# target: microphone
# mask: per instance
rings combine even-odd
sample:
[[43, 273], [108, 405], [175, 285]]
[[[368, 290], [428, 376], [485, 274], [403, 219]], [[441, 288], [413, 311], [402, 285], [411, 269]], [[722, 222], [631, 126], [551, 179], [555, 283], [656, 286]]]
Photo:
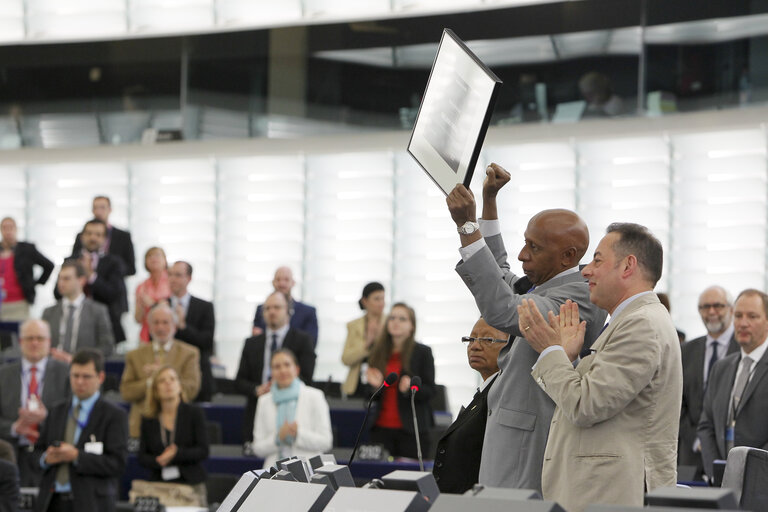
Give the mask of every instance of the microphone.
[[415, 395], [421, 385], [421, 378], [418, 376], [414, 376], [411, 380], [411, 404], [414, 428], [416, 438], [417, 450], [417, 454], [420, 467], [420, 471], [424, 472], [424, 467], [421, 448], [418, 424], [417, 419], [415, 405]]
[[354, 448], [347, 465], [351, 465], [360, 443], [361, 434], [367, 423], [367, 419], [369, 415], [371, 406], [375, 397], [386, 387], [393, 385], [397, 381], [399, 377], [396, 372], [392, 372], [387, 375], [379, 388], [373, 393], [368, 402], [365, 417], [358, 433]]

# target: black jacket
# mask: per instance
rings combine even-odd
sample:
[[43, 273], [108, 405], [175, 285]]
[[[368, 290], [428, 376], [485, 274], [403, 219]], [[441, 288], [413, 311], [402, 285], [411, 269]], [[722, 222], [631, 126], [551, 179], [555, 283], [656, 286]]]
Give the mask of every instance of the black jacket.
[[444, 493], [462, 494], [473, 487], [478, 481], [479, 470], [488, 411], [487, 402], [487, 394], [493, 384], [493, 380], [480, 392], [476, 393], [473, 399], [466, 408], [462, 407], [455, 421], [451, 424], [438, 442], [434, 460], [433, 472], [440, 491]]
[[[127, 415], [124, 410], [100, 398], [94, 405], [87, 422], [80, 435], [76, 446], [79, 451], [77, 465], [70, 464], [70, 481], [74, 500], [72, 509], [80, 512], [114, 512], [116, 508], [115, 504], [119, 497], [118, 486], [126, 465], [128, 429]], [[35, 456], [39, 460], [46, 448], [56, 441], [64, 440], [67, 418], [71, 405], [71, 400], [67, 400], [50, 410], [47, 419], [43, 424], [36, 448]], [[57, 465], [44, 469], [35, 509], [39, 512], [46, 511], [55, 488]], [[84, 444], [92, 439], [103, 443], [103, 454], [99, 455], [85, 452]]]
[[[202, 463], [209, 457], [209, 444], [205, 417], [202, 408], [181, 402], [178, 407], [174, 437], [174, 441], [178, 448], [177, 454], [167, 466], [178, 466], [181, 477], [173, 482], [183, 483], [192, 485], [204, 482], [206, 478], [206, 472]], [[140, 440], [140, 445], [138, 456], [139, 464], [151, 470], [151, 481], [163, 481], [161, 474], [162, 469], [155, 459], [159, 455], [166, 449], [160, 433], [160, 424], [158, 418], [142, 418]]]
[[186, 324], [185, 328], [176, 331], [175, 338], [198, 348], [200, 352], [201, 386], [195, 401], [201, 402], [210, 400], [215, 391], [210, 359], [214, 351], [214, 341], [215, 319], [213, 303], [191, 296], [185, 320]]
[[0, 512], [17, 512], [20, 498], [19, 493], [19, 472], [16, 465], [8, 461], [0, 459]]
[[[119, 258], [121, 260], [124, 276], [130, 276], [135, 275], [136, 271], [135, 266], [135, 255], [130, 232], [119, 229], [113, 226], [111, 229], [109, 249], [108, 253]], [[72, 253], [76, 255], [80, 254], [82, 247], [79, 233], [74, 243]]]
[[[252, 441], [255, 416], [258, 398], [255, 394], [255, 389], [261, 384], [264, 361], [264, 354], [266, 339], [266, 332], [257, 336], [249, 338], [245, 341], [236, 378], [236, 385], [239, 392], [249, 398], [244, 412], [243, 435], [245, 441]], [[290, 349], [296, 356], [300, 369], [300, 378], [306, 385], [311, 385], [316, 358], [311, 337], [302, 331], [290, 328], [287, 333], [283, 342], [282, 348]]]
[[[415, 395], [414, 400], [420, 436], [426, 435], [434, 424], [434, 418], [431, 404], [431, 400], [435, 392], [435, 372], [433, 355], [430, 347], [419, 343], [415, 343], [411, 357], [410, 366], [410, 373], [402, 373], [411, 377], [417, 376], [421, 377], [422, 383], [421, 387]], [[398, 409], [403, 426], [403, 430], [409, 433], [415, 433], [413, 422], [410, 396], [411, 392], [403, 393], [398, 392]], [[380, 393], [372, 405], [367, 428], [372, 428], [378, 419], [380, 412], [381, 398], [384, 393]], [[376, 390], [369, 386], [369, 397]], [[394, 386], [399, 386], [399, 380]]]
[[[18, 242], [14, 250], [14, 270], [18, 281], [24, 296], [28, 303], [34, 304], [36, 292], [34, 287], [38, 284], [42, 285], [47, 282], [54, 268], [54, 264], [38, 251], [34, 244], [26, 242]], [[35, 281], [33, 272], [35, 264], [41, 266], [43, 271], [39, 278]]]

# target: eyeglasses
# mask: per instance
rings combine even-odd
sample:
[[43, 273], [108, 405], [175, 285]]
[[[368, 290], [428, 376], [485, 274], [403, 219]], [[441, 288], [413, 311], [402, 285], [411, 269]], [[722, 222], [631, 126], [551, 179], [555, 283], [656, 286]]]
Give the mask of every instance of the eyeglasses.
[[699, 304], [698, 309], [701, 311], [706, 311], [710, 309], [711, 308], [713, 308], [718, 311], [721, 311], [727, 307], [728, 307], [728, 305], [720, 303], [707, 303], [703, 304]]
[[483, 346], [488, 347], [492, 346], [495, 343], [506, 343], [509, 341], [505, 339], [497, 339], [489, 337], [479, 337], [481, 338], [473, 337], [469, 337], [465, 336], [461, 338], [462, 343], [468, 346], [476, 341], [480, 342]]

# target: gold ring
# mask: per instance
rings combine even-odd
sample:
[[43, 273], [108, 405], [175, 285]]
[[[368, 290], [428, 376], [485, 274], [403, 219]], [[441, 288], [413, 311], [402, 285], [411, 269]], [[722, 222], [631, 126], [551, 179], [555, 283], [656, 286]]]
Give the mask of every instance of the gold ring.
[[526, 331], [528, 331], [530, 328], [530, 326], [527, 326], [523, 329]]

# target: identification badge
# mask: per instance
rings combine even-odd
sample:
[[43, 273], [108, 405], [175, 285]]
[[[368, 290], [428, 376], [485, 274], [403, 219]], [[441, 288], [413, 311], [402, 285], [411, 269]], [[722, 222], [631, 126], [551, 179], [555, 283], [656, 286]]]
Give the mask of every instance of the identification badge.
[[103, 442], [85, 442], [84, 449], [85, 453], [93, 454], [98, 455], [103, 455]]
[[27, 406], [28, 410], [32, 411], [32, 412], [36, 411], [40, 409], [40, 402], [37, 396], [36, 395], [32, 395], [28, 397]]
[[734, 427], [730, 426], [726, 428], [725, 435], [725, 440], [733, 442], [734, 440]]
[[163, 480], [166, 481], [173, 480], [177, 479], [181, 477], [179, 469], [177, 466], [167, 466], [162, 468], [161, 475]]

